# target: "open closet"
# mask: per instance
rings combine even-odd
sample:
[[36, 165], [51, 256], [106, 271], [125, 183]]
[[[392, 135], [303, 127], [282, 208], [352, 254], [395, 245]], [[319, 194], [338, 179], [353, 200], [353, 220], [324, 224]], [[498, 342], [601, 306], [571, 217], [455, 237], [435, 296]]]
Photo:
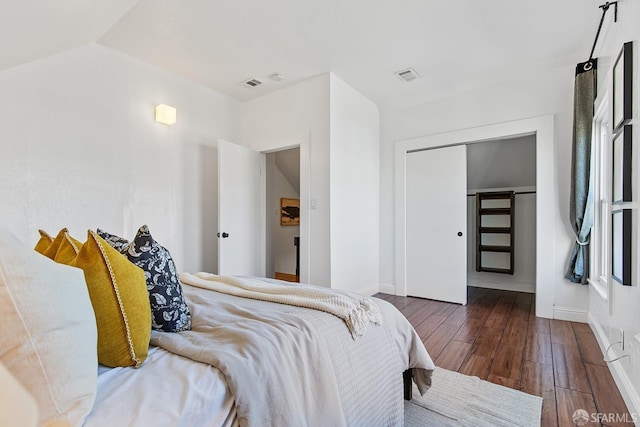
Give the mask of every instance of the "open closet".
[[[449, 146], [412, 150], [406, 152], [406, 288], [407, 295], [465, 304], [468, 286], [530, 292], [536, 292], [536, 178], [537, 174], [536, 155], [536, 135], [530, 135], [465, 143]], [[485, 204], [476, 209], [476, 198]]]
[[519, 137], [471, 144], [467, 145], [467, 284], [471, 286], [528, 292], [535, 292], [536, 274], [536, 144], [535, 135]]
[[[396, 201], [395, 205], [396, 257], [396, 294], [414, 296], [465, 304], [468, 285], [535, 292], [535, 316], [552, 318], [554, 314], [554, 280], [557, 268], [557, 260], [553, 249], [555, 240], [557, 212], [554, 208], [557, 194], [554, 178], [554, 116], [542, 116], [430, 135], [398, 141], [395, 148]], [[467, 221], [469, 217], [475, 218], [475, 190], [515, 189], [516, 228], [514, 236], [515, 252], [514, 275], [475, 271], [475, 221]], [[467, 150], [471, 151], [470, 158], [474, 157], [474, 149], [481, 150], [484, 143], [494, 153], [481, 155], [488, 161], [480, 163], [471, 162], [469, 166], [484, 165], [476, 170], [467, 171]], [[474, 182], [474, 177], [488, 180], [495, 172], [508, 173], [518, 179], [529, 176], [529, 181], [504, 183], [495, 181]], [[523, 146], [529, 154], [523, 159], [507, 148]], [[437, 209], [441, 218], [434, 221], [428, 213], [428, 209]], [[437, 295], [445, 289], [455, 290], [454, 298]], [[424, 225], [436, 222], [438, 235], [430, 232], [429, 226]], [[443, 189], [436, 198], [431, 197], [433, 189], [439, 187]], [[524, 268], [518, 265], [519, 253], [525, 263]], [[529, 243], [529, 249], [520, 250], [519, 245]], [[432, 167], [424, 167], [424, 158], [431, 162]], [[420, 247], [427, 247], [426, 251], [420, 252]], [[524, 173], [530, 168], [536, 172]], [[527, 220], [527, 212], [532, 214]]]
[[[406, 171], [407, 265], [407, 295], [466, 304], [466, 286], [535, 292], [536, 285], [536, 144], [534, 135], [407, 152]], [[486, 205], [476, 209], [476, 199], [487, 198]], [[464, 286], [450, 286], [449, 283], [462, 283]]]

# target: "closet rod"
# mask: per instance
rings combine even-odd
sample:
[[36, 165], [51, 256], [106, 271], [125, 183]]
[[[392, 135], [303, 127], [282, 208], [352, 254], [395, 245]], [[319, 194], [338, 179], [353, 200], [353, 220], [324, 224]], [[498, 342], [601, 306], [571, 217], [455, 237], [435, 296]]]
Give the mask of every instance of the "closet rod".
[[[522, 191], [520, 192], [516, 192], [513, 194], [517, 195], [532, 194], [536, 194], [536, 191]], [[474, 197], [476, 196], [475, 192], [474, 194], [467, 194], [467, 197]]]

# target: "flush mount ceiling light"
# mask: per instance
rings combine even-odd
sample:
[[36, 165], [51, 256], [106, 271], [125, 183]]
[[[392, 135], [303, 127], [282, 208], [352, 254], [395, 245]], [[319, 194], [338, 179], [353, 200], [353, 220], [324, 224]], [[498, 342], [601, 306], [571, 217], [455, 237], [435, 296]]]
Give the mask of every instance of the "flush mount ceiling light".
[[418, 74], [415, 70], [411, 68], [406, 68], [408, 69], [401, 70], [394, 73], [403, 81], [406, 82], [410, 82], [421, 77]]
[[177, 116], [177, 112], [176, 108], [170, 106], [165, 104], [160, 104], [155, 107], [155, 121], [168, 125], [172, 125], [176, 123]]
[[274, 81], [280, 82], [284, 80], [284, 76], [281, 73], [275, 72], [271, 74], [270, 74], [269, 78]]

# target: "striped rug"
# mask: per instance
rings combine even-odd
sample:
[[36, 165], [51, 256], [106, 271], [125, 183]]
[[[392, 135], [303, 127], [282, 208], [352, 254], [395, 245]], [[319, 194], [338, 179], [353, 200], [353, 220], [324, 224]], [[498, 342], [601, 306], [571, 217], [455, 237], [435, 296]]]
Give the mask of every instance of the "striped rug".
[[478, 378], [465, 375], [436, 367], [433, 376], [433, 384], [431, 388], [424, 396], [420, 396], [419, 392], [414, 384], [413, 399], [409, 402], [405, 402], [405, 427], [433, 426], [438, 427], [454, 427], [465, 426], [482, 427], [521, 426], [525, 427], [540, 426], [542, 398], [485, 381]]

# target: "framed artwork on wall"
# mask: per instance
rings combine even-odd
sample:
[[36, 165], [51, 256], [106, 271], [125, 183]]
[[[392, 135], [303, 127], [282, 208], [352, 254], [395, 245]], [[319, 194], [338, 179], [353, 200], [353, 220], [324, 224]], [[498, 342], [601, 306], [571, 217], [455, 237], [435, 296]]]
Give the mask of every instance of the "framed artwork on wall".
[[612, 278], [619, 283], [626, 286], [631, 286], [632, 257], [631, 256], [631, 233], [632, 213], [632, 209], [623, 209], [612, 212]]
[[625, 43], [614, 64], [613, 73], [613, 119], [614, 133], [621, 131], [622, 127], [630, 122], [632, 115], [632, 84], [633, 62], [633, 46], [632, 42]]
[[281, 217], [280, 222], [281, 226], [300, 226], [300, 199], [285, 198], [281, 198]]
[[632, 201], [632, 156], [632, 125], [625, 125], [614, 137], [613, 143], [612, 186], [612, 202], [614, 205]]

